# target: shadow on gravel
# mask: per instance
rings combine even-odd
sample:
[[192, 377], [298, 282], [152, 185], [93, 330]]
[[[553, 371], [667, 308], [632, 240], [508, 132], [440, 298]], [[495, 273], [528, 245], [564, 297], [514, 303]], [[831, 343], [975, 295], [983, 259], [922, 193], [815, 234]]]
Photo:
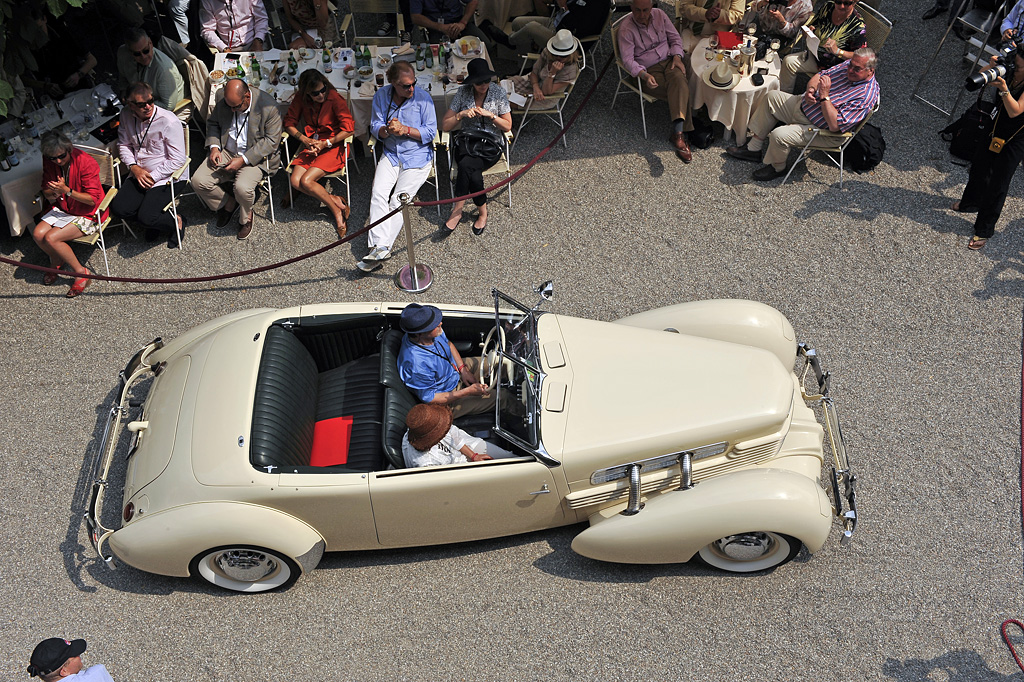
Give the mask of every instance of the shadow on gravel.
[[796, 210], [793, 214], [798, 218], [806, 220], [820, 214], [840, 213], [859, 221], [872, 222], [883, 216], [901, 217], [943, 233], [970, 234], [971, 224], [964, 222], [962, 215], [948, 210], [952, 200], [943, 196], [939, 196], [928, 187], [921, 191], [897, 187], [885, 187], [847, 175], [843, 189], [839, 188], [837, 175], [835, 184], [808, 200], [804, 207]]
[[997, 228], [997, 232], [979, 254], [992, 261], [992, 267], [986, 274], [982, 285], [972, 293], [975, 297], [983, 300], [998, 297], [1011, 297], [1024, 299], [1024, 228], [1024, 219], [1015, 219], [1001, 229]]
[[891, 658], [887, 659], [881, 670], [887, 677], [900, 682], [928, 682], [939, 679], [951, 682], [990, 682], [1020, 680], [1022, 676], [1017, 673], [1005, 675], [991, 670], [977, 652], [968, 650], [957, 650], [948, 652], [932, 659], [909, 659], [902, 661]]

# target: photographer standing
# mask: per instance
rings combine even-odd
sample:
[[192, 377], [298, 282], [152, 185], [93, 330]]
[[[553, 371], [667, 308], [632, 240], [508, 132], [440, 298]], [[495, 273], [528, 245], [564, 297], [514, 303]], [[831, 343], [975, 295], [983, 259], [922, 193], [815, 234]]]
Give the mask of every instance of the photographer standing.
[[967, 246], [970, 250], [980, 250], [994, 233], [1012, 178], [1024, 155], [1024, 118], [1019, 116], [1024, 110], [1024, 46], [1019, 46], [1014, 55], [1013, 67], [1006, 69], [1009, 85], [1003, 77], [995, 77], [990, 84], [996, 87], [1000, 101], [990, 138], [990, 144], [977, 150], [973, 158], [968, 181], [960, 200], [952, 205], [952, 210], [965, 213], [978, 212], [973, 234]]

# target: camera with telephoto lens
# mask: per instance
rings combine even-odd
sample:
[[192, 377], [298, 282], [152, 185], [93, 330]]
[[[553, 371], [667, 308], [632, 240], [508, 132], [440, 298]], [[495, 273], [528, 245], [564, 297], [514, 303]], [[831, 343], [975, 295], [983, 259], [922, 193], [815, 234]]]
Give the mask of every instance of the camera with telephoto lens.
[[995, 81], [995, 79], [1001, 77], [1008, 82], [1012, 77], [1015, 66], [1015, 56], [1018, 51], [1018, 46], [1021, 42], [1016, 31], [1012, 31], [1010, 37], [995, 46], [997, 54], [994, 64], [988, 68], [968, 77], [965, 82], [965, 86], [968, 91], [975, 91]]

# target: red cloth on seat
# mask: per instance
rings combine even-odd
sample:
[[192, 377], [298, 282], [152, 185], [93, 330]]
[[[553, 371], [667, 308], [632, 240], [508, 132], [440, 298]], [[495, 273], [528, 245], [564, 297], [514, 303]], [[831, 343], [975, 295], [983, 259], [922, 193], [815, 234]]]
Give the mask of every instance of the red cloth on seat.
[[728, 50], [738, 47], [742, 41], [740, 35], [736, 33], [727, 31], [716, 31], [719, 42], [718, 49]]
[[313, 443], [310, 461], [310, 466], [330, 466], [348, 463], [347, 459], [353, 421], [353, 416], [344, 416], [315, 422]]

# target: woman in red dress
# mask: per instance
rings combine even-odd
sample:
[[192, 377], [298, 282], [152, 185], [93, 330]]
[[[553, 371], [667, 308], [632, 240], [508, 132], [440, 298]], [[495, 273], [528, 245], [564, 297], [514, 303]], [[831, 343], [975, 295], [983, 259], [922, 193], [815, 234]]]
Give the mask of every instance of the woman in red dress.
[[[354, 131], [354, 120], [344, 99], [321, 72], [312, 69], [303, 72], [299, 79], [297, 91], [283, 122], [286, 131], [303, 145], [292, 161], [291, 184], [293, 188], [324, 203], [333, 213], [339, 238], [345, 237], [350, 208], [342, 197], [329, 194], [319, 181], [325, 174], [335, 172], [344, 167], [346, 150], [342, 141]], [[303, 125], [302, 131], [297, 127], [301, 121]]]

